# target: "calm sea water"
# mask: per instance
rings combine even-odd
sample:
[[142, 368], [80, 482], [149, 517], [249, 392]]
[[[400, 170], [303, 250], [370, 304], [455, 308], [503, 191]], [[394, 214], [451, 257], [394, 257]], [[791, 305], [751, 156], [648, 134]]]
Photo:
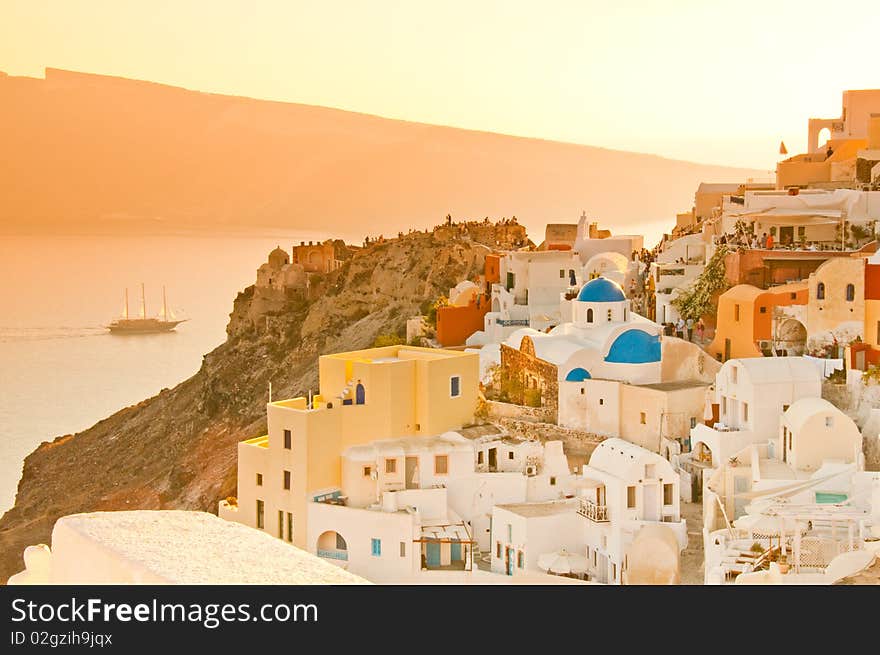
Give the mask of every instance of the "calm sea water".
[[[255, 281], [256, 270], [271, 249], [280, 244], [287, 250], [296, 242], [327, 238], [324, 234], [298, 232], [290, 235], [240, 238], [149, 237], [143, 238], [101, 237], [0, 237], [0, 513], [12, 506], [24, 457], [43, 441], [82, 430], [118, 410], [142, 400], [193, 375], [198, 369], [203, 355], [225, 341], [225, 329], [236, 293]], [[160, 312], [163, 283], [167, 288], [169, 305], [178, 316], [191, 319], [168, 334], [112, 336], [102, 326], [122, 313], [124, 287], [128, 286], [131, 316], [139, 311], [141, 281], [145, 284], [148, 316]]]

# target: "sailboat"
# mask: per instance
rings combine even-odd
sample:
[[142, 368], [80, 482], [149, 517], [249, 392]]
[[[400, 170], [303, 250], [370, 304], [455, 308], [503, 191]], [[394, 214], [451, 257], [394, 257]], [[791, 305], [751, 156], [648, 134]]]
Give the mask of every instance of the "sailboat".
[[147, 318], [146, 312], [144, 286], [142, 282], [141, 287], [141, 308], [139, 317], [131, 318], [129, 314], [128, 289], [125, 289], [124, 298], [124, 312], [122, 317], [111, 322], [107, 327], [111, 333], [151, 333], [172, 331], [177, 325], [189, 319], [177, 320], [171, 312], [170, 321], [165, 289], [163, 285], [163, 303], [162, 312], [159, 317]]

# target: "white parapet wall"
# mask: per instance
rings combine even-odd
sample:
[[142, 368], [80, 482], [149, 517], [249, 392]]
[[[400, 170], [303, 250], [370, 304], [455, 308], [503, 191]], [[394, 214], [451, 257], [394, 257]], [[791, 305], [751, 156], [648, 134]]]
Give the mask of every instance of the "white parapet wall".
[[26, 569], [10, 578], [9, 584], [352, 584], [369, 584], [366, 580], [263, 532], [201, 512], [179, 511], [125, 511], [121, 512], [99, 512], [66, 516], [59, 519], [53, 528], [51, 549], [45, 545], [31, 546], [24, 553]]

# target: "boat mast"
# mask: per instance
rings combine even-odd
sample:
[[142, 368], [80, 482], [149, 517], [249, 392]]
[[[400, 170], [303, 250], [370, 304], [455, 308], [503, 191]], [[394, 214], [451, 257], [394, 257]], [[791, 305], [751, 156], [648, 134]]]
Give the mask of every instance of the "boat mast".
[[163, 321], [167, 322], [167, 307], [166, 290], [164, 284], [163, 286]]
[[141, 284], [142, 290], [142, 291], [141, 314], [142, 318], [146, 318], [145, 302], [145, 298], [144, 283]]
[[124, 293], [124, 317], [126, 320], [129, 319], [129, 307], [127, 287], [126, 286]]

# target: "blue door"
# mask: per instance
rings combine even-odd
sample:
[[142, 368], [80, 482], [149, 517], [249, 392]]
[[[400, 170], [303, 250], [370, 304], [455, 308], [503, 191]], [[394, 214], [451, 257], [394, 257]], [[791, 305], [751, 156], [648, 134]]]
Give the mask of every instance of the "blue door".
[[440, 542], [428, 542], [426, 545], [426, 553], [427, 563], [429, 567], [439, 567], [441, 562], [440, 551]]
[[451, 560], [453, 562], [462, 560], [462, 556], [461, 543], [454, 539], [451, 543]]
[[365, 404], [365, 390], [364, 386], [359, 382], [356, 386], [355, 393], [356, 398], [355, 403], [359, 405]]

